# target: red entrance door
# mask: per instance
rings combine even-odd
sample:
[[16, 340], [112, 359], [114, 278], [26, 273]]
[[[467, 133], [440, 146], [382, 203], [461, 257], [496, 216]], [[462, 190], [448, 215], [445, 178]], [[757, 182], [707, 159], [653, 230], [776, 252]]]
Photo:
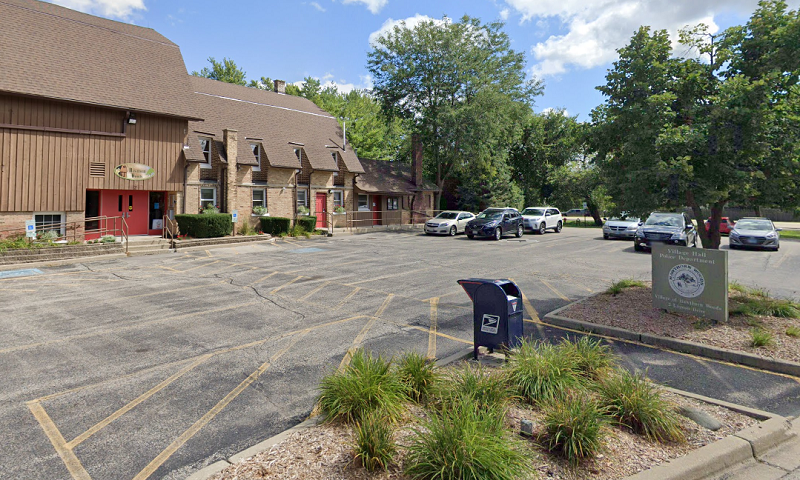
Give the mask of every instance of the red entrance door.
[[378, 195], [373, 195], [375, 196], [371, 196], [373, 215], [373, 225], [381, 225], [381, 216], [382, 200], [382, 196]]
[[316, 193], [316, 228], [326, 228], [327, 222], [327, 194], [323, 193]]
[[127, 224], [130, 235], [148, 235], [149, 203], [149, 192], [142, 191], [101, 190], [100, 215], [108, 217], [124, 217]]

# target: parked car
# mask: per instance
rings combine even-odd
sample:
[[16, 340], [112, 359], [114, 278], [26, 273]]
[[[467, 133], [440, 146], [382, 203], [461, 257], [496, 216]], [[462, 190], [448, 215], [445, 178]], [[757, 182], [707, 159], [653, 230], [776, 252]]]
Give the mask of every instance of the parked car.
[[[721, 234], [730, 234], [732, 229], [736, 222], [731, 221], [728, 217], [722, 217], [719, 226], [719, 230]], [[705, 221], [705, 227], [707, 231], [710, 225], [711, 219], [711, 218]]]
[[439, 214], [425, 223], [424, 230], [426, 234], [448, 234], [452, 236], [465, 231], [467, 223], [471, 220], [475, 218], [475, 215], [469, 212], [459, 211], [444, 211]]
[[563, 225], [563, 221], [561, 213], [557, 208], [549, 207], [527, 207], [521, 213], [523, 220], [523, 225], [525, 230], [529, 230], [541, 234], [545, 234], [546, 230], [551, 229], [557, 233], [561, 232]]
[[736, 223], [729, 236], [729, 245], [731, 249], [744, 248], [753, 248], [770, 249], [778, 252], [780, 245], [780, 237], [779, 233], [781, 229], [775, 227], [771, 220], [764, 218], [742, 218]]
[[636, 251], [641, 251], [644, 249], [650, 249], [653, 242], [661, 242], [676, 245], [697, 247], [697, 232], [695, 227], [691, 220], [686, 214], [680, 213], [673, 213], [653, 212], [644, 223], [640, 223], [634, 237], [634, 247]]
[[618, 238], [625, 238], [630, 239], [634, 237], [641, 221], [640, 218], [634, 217], [627, 217], [623, 215], [619, 217], [613, 217], [607, 220], [603, 225], [603, 239]]
[[519, 212], [513, 208], [489, 208], [480, 213], [472, 220], [468, 222], [466, 229], [467, 236], [471, 239], [475, 237], [492, 237], [496, 240], [500, 240], [504, 234], [513, 233], [519, 238], [524, 235], [523, 219]]
[[590, 214], [589, 210], [587, 209], [582, 209], [574, 208], [576, 209], [571, 209], [564, 213], [563, 216], [589, 216]]

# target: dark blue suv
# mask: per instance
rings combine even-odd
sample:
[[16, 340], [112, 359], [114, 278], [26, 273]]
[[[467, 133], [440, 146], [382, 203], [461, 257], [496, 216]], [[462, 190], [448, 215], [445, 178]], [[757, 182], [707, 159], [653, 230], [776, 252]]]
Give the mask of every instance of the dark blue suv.
[[500, 240], [504, 234], [514, 233], [517, 238], [522, 237], [524, 233], [523, 219], [520, 213], [514, 208], [489, 208], [479, 214], [467, 224], [466, 229], [467, 237], [471, 239], [475, 237], [490, 237], [496, 240]]

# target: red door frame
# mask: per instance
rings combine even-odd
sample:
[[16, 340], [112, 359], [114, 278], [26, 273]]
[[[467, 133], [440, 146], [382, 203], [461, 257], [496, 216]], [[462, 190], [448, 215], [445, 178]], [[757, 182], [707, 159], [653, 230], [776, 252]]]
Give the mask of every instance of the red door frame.
[[369, 198], [373, 203], [372, 207], [373, 213], [373, 225], [381, 225], [381, 217], [382, 201], [383, 197], [380, 195], [374, 195]]
[[[113, 190], [100, 190], [100, 216], [111, 217], [124, 217], [128, 228], [129, 235], [144, 235], [148, 234], [149, 212], [149, 191]], [[122, 200], [120, 203], [120, 196], [122, 196]]]
[[327, 194], [318, 192], [316, 194], [315, 201], [316, 211], [315, 209], [316, 217], [316, 228], [326, 228], [327, 224]]

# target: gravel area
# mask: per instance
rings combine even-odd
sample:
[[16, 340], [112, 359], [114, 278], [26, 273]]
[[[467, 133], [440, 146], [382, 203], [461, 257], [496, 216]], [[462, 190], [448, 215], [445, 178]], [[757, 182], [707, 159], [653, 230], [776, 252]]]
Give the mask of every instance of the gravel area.
[[[664, 391], [663, 396], [677, 406], [698, 408], [718, 419], [724, 426], [716, 432], [704, 429], [686, 418], [683, 426], [687, 441], [681, 444], [659, 444], [615, 426], [606, 427], [607, 434], [603, 452], [594, 459], [584, 462], [576, 468], [570, 467], [566, 461], [547, 453], [536, 442], [535, 438], [541, 431], [542, 413], [528, 405], [517, 404], [508, 409], [507, 424], [516, 431], [522, 419], [530, 419], [534, 425], [534, 439], [529, 440], [532, 455], [531, 478], [562, 480], [607, 480], [623, 478], [678, 457], [757, 423], [755, 419], [720, 407]], [[334, 480], [411, 480], [402, 473], [405, 461], [402, 446], [407, 444], [410, 434], [409, 428], [423, 413], [421, 409], [415, 408], [410, 411], [405, 423], [398, 429], [395, 439], [401, 447], [398, 462], [387, 472], [369, 473], [354, 461], [350, 428], [339, 423], [319, 425], [296, 433], [271, 449], [229, 467], [212, 478], [216, 480], [237, 480], [254, 479], [283, 480], [317, 479]]]
[[[652, 307], [652, 293], [649, 287], [634, 287], [623, 290], [619, 295], [599, 294], [558, 313], [563, 317], [626, 329], [637, 332], [653, 334], [687, 340], [725, 349], [736, 350], [768, 358], [800, 363], [800, 338], [786, 335], [787, 328], [793, 326], [800, 329], [800, 319], [794, 319], [762, 316], [754, 317], [731, 315], [727, 323], [714, 323], [706, 319], [693, 316], [667, 312]], [[771, 345], [757, 348], [750, 346], [752, 327], [757, 324], [772, 334], [773, 340]], [[733, 309], [737, 303], [734, 296], [729, 302], [729, 310]]]

